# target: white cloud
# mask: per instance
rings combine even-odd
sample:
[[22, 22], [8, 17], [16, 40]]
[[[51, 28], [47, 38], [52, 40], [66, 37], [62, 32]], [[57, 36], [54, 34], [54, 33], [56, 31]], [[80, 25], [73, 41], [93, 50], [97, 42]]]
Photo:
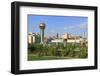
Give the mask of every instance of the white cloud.
[[49, 31], [52, 33], [54, 33], [56, 31], [53, 29]]
[[72, 26], [66, 26], [68, 27], [64, 27], [64, 30], [75, 28]]
[[87, 29], [87, 24], [85, 23], [80, 25], [79, 24], [79, 28], [83, 29]]
[[87, 24], [86, 23], [82, 23], [84, 24], [80, 24], [75, 26], [68, 26], [64, 27], [64, 30], [70, 29], [74, 29], [73, 30], [78, 28], [83, 29], [87, 29]]

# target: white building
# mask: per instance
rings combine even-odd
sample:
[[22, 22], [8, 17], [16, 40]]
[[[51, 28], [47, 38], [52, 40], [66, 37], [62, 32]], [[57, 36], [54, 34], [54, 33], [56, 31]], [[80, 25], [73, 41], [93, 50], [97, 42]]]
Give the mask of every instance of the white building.
[[61, 39], [55, 39], [50, 41], [53, 43], [61, 43], [65, 42], [70, 43], [79, 43], [84, 40], [83, 39], [81, 36], [73, 36], [67, 33], [63, 35]]
[[63, 43], [63, 39], [55, 39], [50, 41], [53, 43]]

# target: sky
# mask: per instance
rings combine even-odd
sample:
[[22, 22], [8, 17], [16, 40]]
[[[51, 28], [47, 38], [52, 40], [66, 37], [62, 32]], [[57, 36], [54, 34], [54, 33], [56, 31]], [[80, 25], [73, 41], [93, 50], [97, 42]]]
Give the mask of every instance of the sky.
[[43, 34], [47, 37], [50, 36], [54, 36], [58, 33], [60, 35], [64, 35], [62, 34], [68, 33], [72, 35], [76, 35], [83, 36], [83, 32], [84, 32], [88, 33], [87, 32], [88, 27], [87, 29], [88, 25], [87, 27], [88, 23], [88, 17], [73, 16], [57, 16], [43, 15], [28, 15], [28, 32], [39, 33], [40, 33], [39, 24], [40, 23], [42, 22], [46, 24], [45, 33]]

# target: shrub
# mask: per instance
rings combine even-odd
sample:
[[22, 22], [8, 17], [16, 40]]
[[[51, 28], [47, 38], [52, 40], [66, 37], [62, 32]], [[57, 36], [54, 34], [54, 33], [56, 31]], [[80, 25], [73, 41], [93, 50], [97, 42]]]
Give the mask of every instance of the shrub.
[[[65, 57], [71, 57], [75, 58], [73, 57], [80, 58], [86, 58], [88, 54], [87, 53], [87, 47], [85, 46], [81, 46], [78, 44], [74, 44], [68, 43], [66, 47], [63, 46], [63, 44], [56, 45], [54, 44], [47, 45], [39, 44], [32, 44], [30, 45], [29, 43], [28, 48], [29, 52], [39, 56], [59, 56], [62, 57], [60, 56]], [[79, 51], [75, 51], [78, 47]]]

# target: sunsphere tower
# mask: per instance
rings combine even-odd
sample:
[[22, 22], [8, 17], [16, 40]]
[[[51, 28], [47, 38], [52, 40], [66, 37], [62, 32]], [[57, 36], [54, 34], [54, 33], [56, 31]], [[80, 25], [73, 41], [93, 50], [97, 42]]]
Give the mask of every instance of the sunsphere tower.
[[46, 23], [40, 23], [39, 25], [41, 38], [41, 42], [39, 43], [43, 44], [44, 42], [44, 30], [46, 25], [44, 24]]

